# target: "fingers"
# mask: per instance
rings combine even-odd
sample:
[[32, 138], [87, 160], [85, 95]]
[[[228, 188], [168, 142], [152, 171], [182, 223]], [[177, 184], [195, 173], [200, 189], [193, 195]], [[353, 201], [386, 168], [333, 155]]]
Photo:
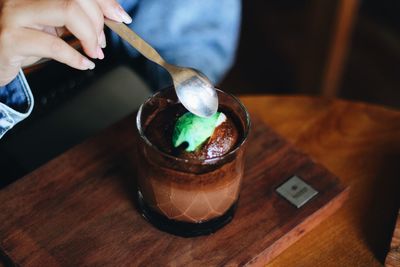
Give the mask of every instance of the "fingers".
[[94, 0], [76, 0], [88, 16], [96, 30], [98, 39], [98, 42], [101, 48], [105, 48], [105, 38], [103, 30], [104, 26], [104, 16], [100, 7], [96, 1]]
[[31, 29], [25, 29], [18, 32], [18, 35], [15, 36], [15, 41], [20, 39], [25, 41], [13, 52], [22, 56], [27, 57], [51, 58], [55, 60], [68, 65], [74, 68], [82, 70], [92, 69], [96, 66], [94, 63], [82, 55], [77, 51], [71, 47], [63, 40], [55, 36], [39, 31]]
[[46, 26], [61, 27], [65, 26], [69, 31], [79, 39], [86, 54], [93, 58], [103, 59], [104, 55], [101, 48], [107, 46], [103, 29], [104, 25], [104, 16], [114, 20], [127, 23], [131, 23], [132, 19], [115, 0], [37, 0], [35, 1], [24, 2], [23, 8], [19, 7], [19, 11], [14, 13], [14, 18], [19, 26], [24, 27], [43, 30]]
[[[22, 24], [21, 26], [30, 27], [33, 23], [37, 25], [45, 25], [57, 27], [65, 26], [69, 31], [79, 39], [86, 54], [93, 58], [104, 58], [104, 55], [99, 46], [99, 35], [94, 24], [87, 13], [82, 8], [78, 1], [74, 0], [62, 0], [58, 1], [50, 0], [41, 0], [37, 1], [33, 1], [26, 3], [23, 10], [16, 15], [18, 22]], [[97, 12], [93, 11], [91, 16], [98, 16]], [[91, 0], [81, 0], [84, 1], [93, 1]]]
[[132, 19], [128, 14], [121, 6], [117, 1], [113, 0], [96, 0], [100, 7], [105, 17], [119, 22], [123, 22], [129, 25], [132, 21]]

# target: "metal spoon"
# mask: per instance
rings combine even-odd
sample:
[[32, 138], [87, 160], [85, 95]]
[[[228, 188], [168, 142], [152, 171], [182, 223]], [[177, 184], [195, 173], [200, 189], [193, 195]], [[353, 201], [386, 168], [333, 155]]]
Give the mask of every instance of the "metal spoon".
[[113, 21], [105, 18], [105, 24], [136, 49], [145, 57], [161, 66], [168, 71], [172, 78], [177, 96], [178, 98], [185, 108], [196, 115], [203, 117], [210, 117], [218, 110], [218, 99], [216, 91], [214, 87], [206, 76], [200, 72], [192, 68], [181, 67], [167, 63], [159, 54], [158, 52], [140, 37], [127, 26], [125, 24]]

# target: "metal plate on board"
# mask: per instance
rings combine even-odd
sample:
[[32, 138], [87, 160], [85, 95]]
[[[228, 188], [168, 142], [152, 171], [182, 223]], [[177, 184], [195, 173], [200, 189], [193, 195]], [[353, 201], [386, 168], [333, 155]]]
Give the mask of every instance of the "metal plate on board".
[[278, 193], [292, 204], [298, 208], [302, 206], [312, 199], [312, 198], [319, 193], [315, 189], [305, 182], [298, 176], [293, 176], [275, 190], [278, 192]]

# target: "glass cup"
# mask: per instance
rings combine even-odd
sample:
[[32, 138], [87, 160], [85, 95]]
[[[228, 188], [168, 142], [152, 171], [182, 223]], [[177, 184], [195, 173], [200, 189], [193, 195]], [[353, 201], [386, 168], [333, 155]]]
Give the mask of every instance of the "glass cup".
[[145, 133], [146, 127], [157, 112], [166, 108], [171, 105], [180, 105], [172, 86], [156, 93], [142, 104], [138, 112], [136, 121], [139, 134], [138, 151], [138, 205], [143, 215], [148, 221], [161, 230], [177, 235], [189, 237], [209, 234], [214, 232], [228, 223], [232, 220], [238, 200], [244, 169], [244, 153], [250, 126], [250, 117], [245, 107], [237, 98], [218, 89], [219, 109], [232, 118], [240, 132], [240, 138], [235, 146], [225, 155], [202, 160], [198, 159], [187, 159], [179, 158], [164, 152], [150, 142]]

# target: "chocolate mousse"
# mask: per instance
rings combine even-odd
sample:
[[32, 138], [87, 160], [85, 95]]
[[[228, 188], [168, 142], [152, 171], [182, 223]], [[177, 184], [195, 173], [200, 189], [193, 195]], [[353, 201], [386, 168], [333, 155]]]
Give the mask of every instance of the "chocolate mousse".
[[186, 236], [192, 236], [208, 234], [220, 228], [232, 219], [238, 198], [244, 169], [244, 142], [247, 137], [249, 122], [246, 110], [236, 99], [229, 95], [219, 91], [219, 108], [217, 113], [210, 118], [200, 118], [188, 112], [177, 100], [173, 90], [167, 89], [156, 94], [142, 105], [137, 117], [137, 124], [141, 140], [139, 147], [138, 187], [139, 205], [144, 216], [157, 227], [165, 231]]
[[182, 105], [176, 104], [158, 112], [150, 122], [146, 128], [145, 133], [150, 142], [164, 152], [177, 157], [187, 159], [203, 160], [212, 158], [222, 156], [232, 150], [239, 141], [240, 133], [231, 116], [227, 111], [226, 119], [219, 125], [215, 129], [210, 137], [198, 148], [193, 151], [186, 151], [187, 142], [182, 144], [176, 148], [173, 145], [172, 140], [174, 129], [179, 118], [188, 112]]
[[[154, 165], [149, 161], [149, 166], [142, 166], [146, 171], [146, 179], [139, 179], [141, 192], [148, 205], [153, 209], [161, 213], [170, 219], [194, 223], [204, 222], [224, 214], [236, 201], [238, 197], [241, 178], [241, 168], [237, 166], [236, 158], [233, 159], [204, 173], [190, 173], [190, 167], [183, 171]], [[199, 162], [221, 156], [226, 154], [236, 147], [241, 138], [241, 129], [235, 122], [233, 113], [227, 107], [220, 107], [220, 111], [224, 114], [224, 120], [213, 129], [211, 136], [193, 151], [187, 151], [188, 144], [184, 142], [176, 148], [173, 144], [173, 134], [178, 120], [188, 112], [181, 104], [173, 104], [158, 110], [150, 116], [145, 126], [145, 135], [151, 143], [164, 153], [179, 158]]]

